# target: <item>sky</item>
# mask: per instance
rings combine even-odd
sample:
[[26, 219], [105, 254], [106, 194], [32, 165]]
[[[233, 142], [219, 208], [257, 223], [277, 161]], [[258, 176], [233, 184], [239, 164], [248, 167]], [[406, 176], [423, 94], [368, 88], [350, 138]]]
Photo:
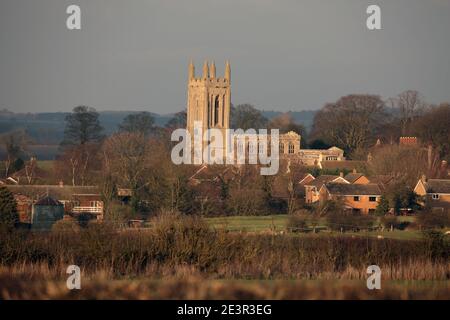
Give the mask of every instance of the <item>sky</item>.
[[[183, 110], [186, 106], [186, 86], [188, 62], [194, 60], [198, 75], [205, 59], [216, 61], [218, 75], [222, 75], [226, 59], [232, 64], [232, 104], [250, 103], [263, 110], [294, 111], [319, 109], [326, 103], [348, 94], [377, 94], [385, 98], [392, 97], [405, 90], [419, 90], [430, 104], [450, 101], [450, 0], [173, 0], [0, 0], [0, 107], [16, 112], [45, 112], [68, 111], [78, 105], [87, 105], [100, 110], [147, 111], [164, 114]], [[382, 30], [371, 31], [366, 28], [367, 6], [374, 3], [381, 7]], [[81, 30], [68, 30], [66, 26], [66, 9], [71, 3], [81, 7]]]

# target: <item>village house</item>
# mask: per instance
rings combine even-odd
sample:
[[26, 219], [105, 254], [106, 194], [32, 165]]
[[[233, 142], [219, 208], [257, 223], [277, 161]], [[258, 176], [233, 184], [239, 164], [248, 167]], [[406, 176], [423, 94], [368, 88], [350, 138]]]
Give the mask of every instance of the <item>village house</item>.
[[65, 213], [75, 216], [82, 214], [86, 214], [91, 216], [96, 219], [103, 220], [103, 202], [99, 188], [94, 186], [66, 186], [61, 184], [59, 185], [8, 185], [6, 186], [16, 199], [20, 222], [27, 223], [31, 223], [32, 210], [33, 204], [45, 197], [49, 197], [63, 204]]
[[414, 191], [417, 195], [422, 196], [424, 200], [422, 204], [427, 206], [435, 210], [450, 210], [450, 179], [427, 179], [424, 175], [417, 183], [414, 189]]
[[324, 184], [319, 191], [319, 201], [323, 203], [330, 200], [341, 201], [344, 203], [346, 209], [363, 214], [369, 214], [374, 213], [380, 199], [382, 193], [380, 187], [376, 184], [367, 184], [333, 183]]
[[349, 182], [344, 178], [342, 173], [340, 176], [334, 175], [322, 175], [316, 178], [309, 174], [303, 178], [300, 182], [305, 188], [305, 204], [311, 204], [319, 201], [319, 192], [322, 186], [326, 184], [331, 182], [336, 183], [342, 183], [349, 184]]

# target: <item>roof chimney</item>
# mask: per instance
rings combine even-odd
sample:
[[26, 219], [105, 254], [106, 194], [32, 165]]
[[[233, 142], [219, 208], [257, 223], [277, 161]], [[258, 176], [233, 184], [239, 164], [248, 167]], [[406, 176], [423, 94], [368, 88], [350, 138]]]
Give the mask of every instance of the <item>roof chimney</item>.
[[357, 172], [356, 168], [353, 168], [353, 173], [356, 174]]
[[422, 174], [421, 179], [422, 182], [425, 183], [427, 182], [427, 178], [425, 174]]
[[339, 175], [342, 179], [344, 177], [344, 173], [342, 172], [341, 171]]
[[64, 184], [63, 180], [60, 180], [59, 183], [59, 187], [64, 187]]

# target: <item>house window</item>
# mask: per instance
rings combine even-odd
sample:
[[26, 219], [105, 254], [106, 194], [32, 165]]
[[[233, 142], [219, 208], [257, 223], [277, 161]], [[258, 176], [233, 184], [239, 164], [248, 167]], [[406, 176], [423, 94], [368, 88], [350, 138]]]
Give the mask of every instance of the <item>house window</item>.
[[355, 196], [354, 195], [353, 200], [356, 202], [360, 201], [360, 197], [359, 196]]
[[439, 200], [439, 194], [432, 194], [432, 199], [435, 200]]
[[372, 202], [376, 202], [376, 197], [372, 196], [370, 198], [369, 196], [369, 201]]

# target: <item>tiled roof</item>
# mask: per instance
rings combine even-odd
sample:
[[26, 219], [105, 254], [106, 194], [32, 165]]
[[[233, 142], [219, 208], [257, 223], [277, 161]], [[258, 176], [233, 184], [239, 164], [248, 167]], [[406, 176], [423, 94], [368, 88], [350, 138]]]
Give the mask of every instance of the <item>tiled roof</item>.
[[351, 184], [333, 183], [329, 183], [325, 185], [331, 195], [381, 195], [381, 190], [377, 184]]
[[425, 183], [425, 188], [426, 186], [427, 193], [435, 193], [450, 194], [450, 179], [428, 179]]
[[360, 177], [365, 176], [361, 173], [350, 173], [348, 174], [344, 177], [348, 182], [353, 183], [359, 179]]
[[372, 183], [382, 184], [385, 185], [390, 183], [393, 179], [393, 177], [389, 175], [377, 175], [369, 177], [369, 181]]
[[95, 186], [70, 186], [48, 185], [7, 185], [6, 187], [14, 194], [20, 193], [29, 197], [33, 199], [39, 199], [47, 195], [53, 198], [60, 200], [70, 200], [73, 195], [100, 195], [100, 189]]
[[320, 176], [319, 176], [314, 180], [309, 183], [305, 184], [307, 186], [312, 186], [319, 187], [319, 188], [323, 185], [332, 181], [340, 177], [336, 175], [322, 175]]
[[363, 168], [366, 164], [366, 162], [364, 161], [344, 160], [342, 161], [323, 161], [322, 160], [321, 165], [323, 169], [345, 169], [350, 170]]

